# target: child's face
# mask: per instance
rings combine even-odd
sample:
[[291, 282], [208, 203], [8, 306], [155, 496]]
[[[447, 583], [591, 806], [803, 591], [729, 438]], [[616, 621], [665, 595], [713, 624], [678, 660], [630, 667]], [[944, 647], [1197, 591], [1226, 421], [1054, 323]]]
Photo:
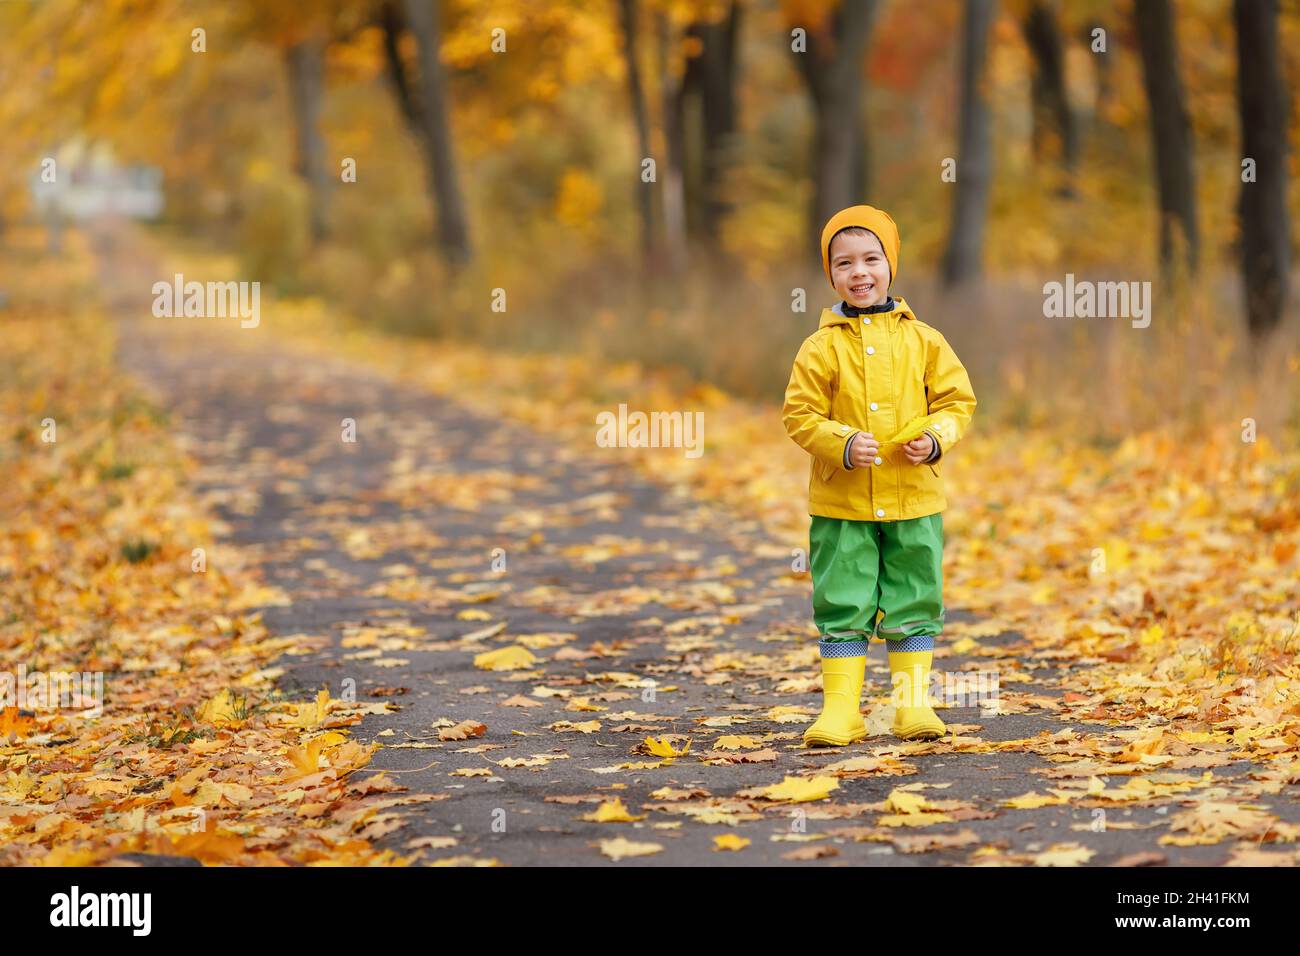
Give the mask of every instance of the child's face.
[[889, 264], [879, 240], [872, 232], [865, 235], [842, 233], [832, 240], [830, 250], [831, 275], [835, 289], [846, 302], [857, 307], [866, 307], [882, 303], [887, 295], [890, 276]]

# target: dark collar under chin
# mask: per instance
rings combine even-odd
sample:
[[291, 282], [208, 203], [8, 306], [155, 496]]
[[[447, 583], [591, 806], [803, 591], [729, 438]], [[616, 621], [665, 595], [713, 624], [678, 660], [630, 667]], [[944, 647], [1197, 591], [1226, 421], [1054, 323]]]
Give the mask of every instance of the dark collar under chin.
[[847, 301], [842, 301], [841, 306], [843, 314], [847, 317], [859, 317], [865, 314], [873, 314], [892, 311], [895, 306], [895, 301], [891, 296], [887, 296], [885, 302], [867, 307], [858, 307], [850, 305]]

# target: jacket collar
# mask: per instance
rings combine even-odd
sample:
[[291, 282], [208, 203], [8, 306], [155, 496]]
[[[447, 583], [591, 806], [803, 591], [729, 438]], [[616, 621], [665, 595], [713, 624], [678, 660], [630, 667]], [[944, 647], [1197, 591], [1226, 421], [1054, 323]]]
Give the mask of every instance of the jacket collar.
[[885, 302], [866, 307], [856, 307], [842, 300], [836, 308], [841, 314], [850, 317], [859, 317], [865, 314], [874, 314], [892, 311], [896, 305], [892, 296], [888, 296]]
[[840, 325], [846, 326], [855, 330], [860, 326], [862, 315], [880, 315], [890, 331], [894, 331], [901, 320], [909, 318], [916, 319], [915, 315], [901, 296], [889, 296], [885, 302], [878, 305], [861, 309], [847, 307], [855, 313], [851, 315], [845, 314], [846, 304], [842, 301], [832, 308], [823, 308], [818, 328]]

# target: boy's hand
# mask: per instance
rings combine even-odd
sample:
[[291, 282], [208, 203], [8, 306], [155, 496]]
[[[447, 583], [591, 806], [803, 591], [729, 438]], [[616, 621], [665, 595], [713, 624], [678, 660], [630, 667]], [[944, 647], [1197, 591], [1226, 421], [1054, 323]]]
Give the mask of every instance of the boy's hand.
[[932, 436], [927, 433], [907, 443], [903, 447], [905, 455], [912, 464], [919, 464], [923, 462], [933, 453], [934, 445]]
[[849, 461], [855, 468], [873, 465], [875, 459], [879, 453], [879, 443], [872, 437], [872, 433], [859, 432], [851, 441], [849, 449]]

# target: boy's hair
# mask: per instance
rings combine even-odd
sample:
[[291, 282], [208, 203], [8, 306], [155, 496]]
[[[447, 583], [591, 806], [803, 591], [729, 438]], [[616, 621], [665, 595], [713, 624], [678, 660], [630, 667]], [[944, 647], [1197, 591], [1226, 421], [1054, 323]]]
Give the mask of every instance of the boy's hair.
[[[882, 250], [884, 249], [884, 243], [876, 233], [864, 227], [850, 225], [837, 230], [832, 236], [827, 245], [828, 262], [830, 258], [830, 249], [833, 245], [834, 239], [842, 234], [873, 236], [880, 242]], [[891, 266], [891, 280], [892, 278], [892, 264]]]
[[[868, 235], [876, 237], [878, 242], [881, 238], [870, 230], [860, 226], [846, 226], [834, 233], [828, 243], [828, 251], [833, 243], [834, 239], [842, 234], [863, 235]], [[883, 250], [883, 241], [881, 244]]]

